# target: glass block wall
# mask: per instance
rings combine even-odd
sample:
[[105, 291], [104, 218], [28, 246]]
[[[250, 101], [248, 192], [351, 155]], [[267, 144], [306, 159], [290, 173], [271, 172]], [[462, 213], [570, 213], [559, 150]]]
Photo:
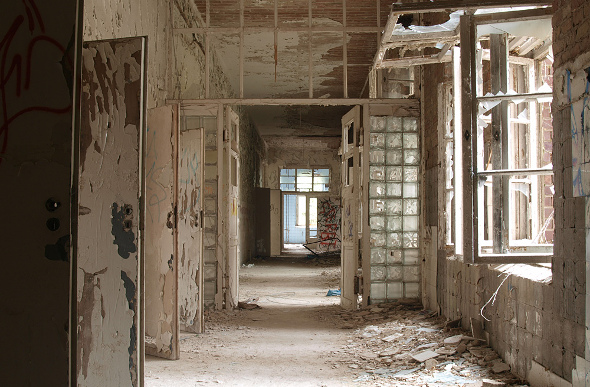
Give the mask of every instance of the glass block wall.
[[371, 303], [379, 303], [401, 298], [419, 298], [420, 274], [418, 239], [419, 215], [419, 187], [418, 183], [420, 156], [418, 145], [418, 118], [381, 117], [371, 116], [370, 149], [369, 203], [371, 262]]

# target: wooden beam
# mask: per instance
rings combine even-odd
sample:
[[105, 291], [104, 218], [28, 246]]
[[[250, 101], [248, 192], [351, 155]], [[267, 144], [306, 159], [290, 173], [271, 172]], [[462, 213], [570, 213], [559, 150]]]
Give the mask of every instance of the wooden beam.
[[522, 175], [553, 175], [553, 170], [545, 168], [531, 168], [529, 169], [501, 169], [489, 170], [481, 171], [477, 173], [480, 176], [499, 176]]
[[441, 12], [451, 10], [457, 10], [461, 9], [466, 10], [471, 10], [489, 8], [509, 7], [532, 6], [538, 6], [551, 5], [553, 1], [551, 0], [499, 0], [440, 0], [435, 2], [427, 1], [411, 3], [396, 3], [392, 4], [392, 11], [400, 13], [436, 12]]
[[182, 107], [193, 105], [220, 104], [225, 105], [258, 106], [291, 106], [295, 105], [308, 106], [348, 106], [361, 105], [367, 103], [389, 105], [402, 107], [408, 109], [418, 109], [420, 104], [419, 99], [407, 98], [373, 99], [367, 98], [308, 98], [282, 99], [278, 98], [274, 99], [251, 99], [228, 98], [224, 99], [170, 99], [165, 102], [168, 104], [180, 103]]
[[[344, 98], [348, 98], [348, 73], [347, 50], [347, 32], [344, 30], [342, 34], [343, 38], [343, 94]], [[344, 28], [346, 28], [347, 22], [347, 17], [346, 0], [342, 0], [343, 14], [343, 20], [342, 24]]]
[[430, 64], [439, 63], [450, 62], [452, 59], [452, 55], [447, 52], [441, 57], [438, 56], [438, 54], [433, 56], [429, 55], [416, 57], [409, 57], [405, 58], [393, 59], [382, 61], [380, 66], [376, 67], [377, 69], [388, 68], [394, 68], [414, 66]]
[[547, 7], [545, 8], [540, 8], [517, 11], [511, 11], [477, 15], [472, 16], [474, 25], [503, 23], [508, 22], [516, 22], [551, 18], [553, 14], [553, 7]]
[[462, 173], [463, 177], [463, 209], [465, 222], [463, 222], [463, 261], [466, 263], [474, 263], [474, 248], [477, 248], [477, 232], [474, 232], [473, 225], [477, 223], [476, 219], [473, 222], [468, 215], [472, 214], [476, 217], [476, 203], [474, 203], [474, 183], [478, 181], [472, 177], [472, 170], [474, 162], [472, 151], [472, 139], [473, 135], [472, 125], [474, 121], [473, 116], [473, 103], [472, 98], [475, 94], [476, 87], [475, 74], [475, 42], [476, 40], [475, 29], [472, 24], [470, 15], [464, 15], [460, 17], [461, 45], [460, 57], [461, 63], [461, 88], [462, 104], [461, 108], [462, 124], [462, 141], [463, 153], [462, 157], [463, 169]]
[[553, 92], [548, 93], [538, 92], [533, 93], [521, 93], [511, 94], [496, 96], [485, 96], [477, 97], [477, 102], [492, 102], [503, 101], [520, 100], [524, 100], [526, 101], [531, 100], [535, 100], [541, 98], [553, 98]]
[[172, 29], [174, 33], [182, 33], [187, 34], [208, 32], [211, 34], [219, 34], [223, 35], [232, 34], [239, 34], [240, 32], [249, 33], [259, 33], [272, 32], [276, 30], [280, 32], [308, 32], [310, 31], [316, 33], [347, 33], [351, 34], [356, 33], [381, 33], [382, 28], [378, 27], [368, 27], [354, 26], [350, 27], [340, 26], [325, 26], [317, 25], [312, 27], [306, 26], [287, 26], [267, 27], [250, 27], [246, 26], [242, 27], [196, 27], [176, 28]]

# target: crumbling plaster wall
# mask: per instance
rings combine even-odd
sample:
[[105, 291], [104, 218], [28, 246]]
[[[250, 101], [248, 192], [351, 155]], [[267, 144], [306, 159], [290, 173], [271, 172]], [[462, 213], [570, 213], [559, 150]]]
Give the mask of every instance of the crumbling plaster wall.
[[[558, 79], [568, 69], [573, 73], [590, 65], [590, 58], [583, 63], [575, 58], [590, 50], [590, 3], [577, 0], [554, 1], [555, 15], [553, 19], [554, 30], [555, 76], [553, 111], [553, 159], [555, 178], [555, 237], [552, 269], [523, 265], [467, 265], [460, 258], [447, 254], [439, 240], [440, 228], [444, 226], [438, 217], [444, 209], [437, 195], [438, 177], [439, 159], [437, 149], [438, 140], [436, 91], [433, 86], [444, 80], [444, 72], [434, 66], [424, 66], [423, 99], [423, 142], [424, 146], [423, 237], [423, 301], [427, 307], [438, 308], [443, 315], [450, 319], [461, 318], [463, 327], [468, 328], [470, 318], [478, 318], [483, 321], [490, 343], [511, 367], [513, 372], [522, 377], [534, 377], [535, 362], [567, 381], [571, 381], [574, 370], [574, 385], [581, 382], [590, 368], [584, 360], [586, 343], [585, 336], [587, 322], [586, 315], [586, 239], [589, 221], [586, 199], [573, 196], [571, 112], [567, 101], [562, 103], [567, 88]], [[479, 311], [500, 286], [495, 303], [487, 305], [483, 313], [489, 321], [483, 320]], [[432, 288], [436, 288], [436, 300], [429, 296]], [[502, 284], [506, 274], [512, 272], [511, 276]]]

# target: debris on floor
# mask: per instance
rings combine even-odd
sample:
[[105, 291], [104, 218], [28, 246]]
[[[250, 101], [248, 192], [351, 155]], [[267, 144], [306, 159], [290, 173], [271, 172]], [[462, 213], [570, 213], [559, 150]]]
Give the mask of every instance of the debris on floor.
[[467, 387], [484, 386], [527, 386], [521, 380], [510, 373], [510, 366], [502, 361], [496, 352], [481, 339], [475, 338], [460, 328], [460, 320], [446, 322], [434, 313], [421, 310], [421, 304], [413, 300], [401, 300], [395, 302], [370, 306], [354, 311], [339, 311], [340, 327], [351, 330], [346, 345], [337, 353], [349, 359], [333, 366], [338, 367], [343, 365], [357, 373], [356, 381], [359, 385], [400, 386], [463, 386]]
[[340, 289], [336, 289], [334, 290], [328, 290], [326, 296], [339, 296], [341, 295], [341, 291]]
[[238, 304], [238, 308], [241, 309], [245, 309], [249, 310], [261, 308], [256, 302], [258, 302], [258, 298], [254, 298], [244, 301], [239, 301]]

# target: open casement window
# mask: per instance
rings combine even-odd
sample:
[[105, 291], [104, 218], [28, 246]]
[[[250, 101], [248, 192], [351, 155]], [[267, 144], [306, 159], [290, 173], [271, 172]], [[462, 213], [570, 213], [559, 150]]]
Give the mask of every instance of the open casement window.
[[547, 67], [550, 60], [551, 24], [551, 7], [461, 16], [461, 48], [463, 157], [464, 261], [475, 263], [530, 263], [549, 262], [553, 253], [553, 175], [551, 159], [551, 143], [552, 131], [548, 101], [552, 98], [552, 80]]

